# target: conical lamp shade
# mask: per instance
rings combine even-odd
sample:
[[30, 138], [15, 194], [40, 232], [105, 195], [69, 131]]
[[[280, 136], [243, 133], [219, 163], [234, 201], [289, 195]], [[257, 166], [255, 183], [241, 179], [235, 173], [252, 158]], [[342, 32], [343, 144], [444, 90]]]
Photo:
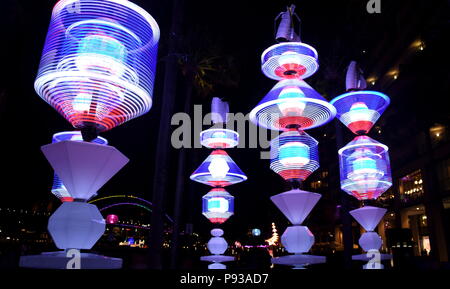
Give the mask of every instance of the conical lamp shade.
[[363, 226], [366, 231], [373, 231], [382, 218], [385, 214], [387, 210], [387, 209], [370, 206], [366, 206], [364, 207], [350, 211], [350, 213], [358, 222], [362, 226]]
[[375, 91], [362, 90], [360, 91], [354, 91], [343, 94], [335, 98], [330, 102], [336, 109], [339, 120], [355, 134], [367, 134], [378, 119], [385, 110], [391, 101], [388, 96], [382, 93]]
[[329, 103], [316, 91], [304, 81], [299, 79], [286, 79], [278, 82], [272, 89], [259, 103], [250, 113], [250, 120], [255, 124], [262, 127], [273, 130], [284, 130], [294, 126], [304, 130], [320, 126], [333, 119], [336, 114], [336, 110], [334, 106]]
[[190, 177], [191, 180], [215, 187], [223, 187], [244, 181], [248, 178], [246, 176], [224, 150], [217, 149], [213, 151], [199, 167]]
[[86, 200], [93, 196], [97, 191], [129, 161], [125, 156], [114, 147], [85, 142], [71, 141], [64, 141], [47, 145], [41, 148], [48, 161], [61, 179], [70, 195], [75, 199], [82, 199]]
[[271, 197], [272, 201], [289, 220], [292, 224], [296, 225], [300, 225], [309, 214], [314, 207], [317, 203], [321, 196], [321, 194], [304, 191], [298, 189], [294, 189]]

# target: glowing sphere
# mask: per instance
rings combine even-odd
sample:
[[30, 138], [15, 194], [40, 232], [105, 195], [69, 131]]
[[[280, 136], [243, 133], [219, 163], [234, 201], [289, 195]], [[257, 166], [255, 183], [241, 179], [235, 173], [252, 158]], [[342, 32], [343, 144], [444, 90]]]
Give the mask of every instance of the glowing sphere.
[[[63, 202], [70, 201], [74, 201], [72, 197], [57, 174], [55, 173], [54, 175], [52, 188], [51, 190], [52, 194], [59, 198]], [[65, 131], [67, 132], [62, 132], [54, 134], [52, 139], [52, 143], [55, 143], [63, 141], [83, 141], [80, 131]], [[91, 142], [103, 145], [107, 145], [108, 141], [102, 137], [98, 137]]]
[[254, 229], [252, 229], [252, 235], [257, 237], [258, 236], [262, 235], [261, 234], [261, 230], [256, 228]]
[[119, 220], [118, 216], [113, 214], [108, 214], [110, 215], [107, 215], [106, 219], [106, 223], [109, 224], [116, 224]]
[[99, 132], [107, 130], [148, 112], [151, 108], [159, 32], [158, 24], [146, 11], [129, 1], [117, 0], [61, 0], [54, 7], [37, 77], [35, 83], [35, 89], [39, 96], [52, 106], [74, 126], [79, 129], [93, 127]]
[[239, 142], [239, 134], [233, 130], [225, 129], [216, 129], [212, 128], [212, 129], [205, 130], [200, 133], [200, 143], [204, 146], [210, 148], [229, 148], [237, 146]]
[[305, 79], [316, 72], [318, 68], [318, 54], [314, 48], [306, 44], [299, 42], [286, 42], [284, 43], [277, 44], [270, 47], [264, 51], [261, 57], [262, 67], [262, 72], [268, 77], [275, 80], [301, 78]]
[[287, 180], [295, 179], [300, 180], [304, 180], [313, 172], [319, 168], [318, 149], [318, 142], [303, 131], [292, 129], [281, 134], [276, 138], [271, 141], [271, 159], [270, 168], [282, 177]]
[[292, 127], [296, 127], [303, 130], [320, 126], [333, 119], [336, 113], [336, 109], [304, 81], [299, 79], [286, 79], [278, 82], [272, 89], [250, 113], [250, 120], [254, 123], [265, 128], [275, 130], [286, 130]]
[[213, 151], [199, 167], [190, 177], [191, 180], [215, 187], [223, 187], [244, 181], [248, 178], [246, 176], [224, 150], [217, 149]]
[[388, 151], [388, 147], [374, 140], [367, 136], [357, 136], [355, 139], [339, 150], [340, 162], [341, 189], [352, 195], [359, 200], [376, 199], [392, 185], [392, 181]]
[[234, 197], [222, 188], [214, 188], [202, 198], [203, 215], [207, 218], [213, 223], [222, 223], [226, 221], [230, 217], [234, 214]]
[[367, 91], [355, 91], [343, 94], [333, 99], [330, 103], [334, 105], [337, 112], [337, 116], [343, 124], [347, 126], [352, 132], [359, 135], [368, 133], [374, 124], [390, 103], [389, 97], [382, 93], [374, 91]]

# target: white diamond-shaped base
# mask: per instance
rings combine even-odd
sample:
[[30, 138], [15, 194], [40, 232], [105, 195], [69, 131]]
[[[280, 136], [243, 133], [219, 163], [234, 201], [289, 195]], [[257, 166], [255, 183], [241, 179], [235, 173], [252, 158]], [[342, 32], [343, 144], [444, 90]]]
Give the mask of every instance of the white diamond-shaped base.
[[270, 197], [272, 201], [289, 220], [293, 225], [300, 225], [309, 214], [321, 197], [321, 194], [295, 189]]
[[213, 178], [222, 178], [226, 177], [227, 174], [230, 169], [230, 168], [227, 162], [224, 158], [213, 158], [209, 166], [208, 165], [208, 169], [211, 174]]
[[375, 228], [387, 211], [387, 209], [370, 206], [366, 206], [364, 207], [350, 211], [350, 214], [357, 220], [359, 224], [364, 227], [366, 231], [373, 231]]
[[76, 199], [81, 199], [86, 200], [90, 198], [113, 176], [130, 160], [112, 146], [102, 145], [94, 143], [74, 141], [63, 141], [61, 142], [49, 144], [41, 147], [41, 149], [54, 170], [60, 178], [71, 196]]

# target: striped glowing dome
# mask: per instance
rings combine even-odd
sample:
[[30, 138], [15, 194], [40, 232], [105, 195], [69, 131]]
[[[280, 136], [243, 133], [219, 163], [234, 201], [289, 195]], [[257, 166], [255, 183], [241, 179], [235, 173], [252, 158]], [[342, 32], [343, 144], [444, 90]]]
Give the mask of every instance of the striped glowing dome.
[[336, 113], [336, 109], [329, 103], [318, 93], [304, 81], [299, 79], [288, 79], [279, 81], [263, 99], [250, 113], [250, 120], [257, 125], [274, 130], [285, 130], [291, 127], [297, 127], [302, 130], [316, 127], [324, 124], [333, 119]]
[[333, 99], [330, 103], [334, 105], [336, 109], [338, 118], [345, 125], [354, 133], [359, 135], [368, 133], [374, 124], [385, 110], [391, 101], [388, 96], [382, 93], [374, 91], [355, 91], [343, 94]]
[[270, 47], [264, 51], [261, 57], [262, 67], [262, 72], [268, 77], [275, 80], [301, 78], [305, 79], [316, 72], [319, 66], [318, 63], [318, 54], [314, 48], [306, 44], [299, 42], [285, 42], [283, 43], [277, 44]]
[[98, 132], [105, 131], [148, 112], [151, 108], [159, 33], [159, 27], [153, 18], [140, 7], [126, 0], [61, 0], [54, 7], [37, 77], [35, 83], [35, 89], [39, 96], [52, 106], [76, 128], [94, 127]]
[[247, 177], [240, 169], [224, 150], [217, 149], [213, 151], [199, 167], [190, 177], [191, 180], [215, 187], [223, 187], [245, 181]]
[[234, 214], [234, 197], [222, 188], [213, 188], [212, 190], [202, 197], [202, 209], [203, 215], [207, 218], [213, 223], [223, 223]]
[[271, 141], [271, 159], [270, 168], [286, 180], [304, 180], [313, 172], [319, 168], [318, 146], [318, 142], [306, 133], [303, 131], [293, 129], [283, 133], [279, 136]]
[[[63, 202], [69, 201], [73, 201], [73, 198], [67, 190], [62, 181], [56, 173], [54, 173], [53, 183], [51, 191], [53, 195], [54, 195], [58, 198]], [[52, 143], [55, 143], [63, 141], [83, 141], [80, 131], [65, 131], [67, 132], [62, 132], [54, 134], [52, 139]], [[103, 145], [107, 145], [108, 141], [104, 138], [98, 137], [91, 142]]]
[[239, 142], [239, 134], [233, 130], [217, 128], [212, 128], [202, 131], [200, 134], [200, 143], [204, 146], [210, 148], [231, 148], [237, 146]]
[[388, 189], [392, 186], [392, 181], [388, 151], [388, 147], [374, 140], [367, 136], [357, 136], [355, 139], [339, 150], [340, 160], [340, 166], [341, 188], [345, 191], [359, 200], [376, 199]]

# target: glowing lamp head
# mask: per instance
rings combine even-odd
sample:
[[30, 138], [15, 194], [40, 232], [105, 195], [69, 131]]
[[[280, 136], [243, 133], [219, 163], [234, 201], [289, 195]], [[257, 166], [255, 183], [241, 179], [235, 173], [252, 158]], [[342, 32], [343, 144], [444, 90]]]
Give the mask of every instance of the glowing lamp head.
[[301, 42], [285, 42], [273, 45], [264, 51], [261, 57], [261, 62], [262, 72], [268, 77], [275, 80], [288, 79], [298, 79], [302, 78], [305, 79], [314, 74], [317, 70], [319, 65], [318, 62], [318, 56], [317, 52], [313, 47]]
[[58, 111], [62, 115], [77, 129], [89, 128], [101, 133], [149, 111], [151, 107], [159, 37], [159, 28], [152, 16], [131, 1], [103, 0], [77, 0], [74, 7], [74, 1], [61, 0], [54, 7], [37, 77], [34, 86], [39, 96]]
[[279, 137], [275, 138], [271, 141], [271, 159], [270, 168], [286, 180], [298, 180], [303, 181], [313, 172], [319, 167], [318, 156], [318, 142], [313, 138], [304, 132], [294, 129], [282, 133]]
[[212, 152], [208, 157], [190, 177], [191, 180], [199, 182], [214, 187], [223, 187], [244, 181], [248, 178], [245, 175], [236, 164], [228, 155], [224, 150], [217, 149]]
[[386, 95], [379, 92], [361, 90], [359, 91], [354, 91], [346, 93], [335, 98], [330, 103], [335, 106], [339, 120], [345, 125], [354, 133], [358, 135], [367, 134], [389, 104], [390, 100]]
[[202, 199], [203, 205], [203, 215], [209, 219], [213, 223], [222, 223], [226, 221], [230, 217], [234, 214], [234, 197], [222, 188], [213, 188], [208, 194], [204, 195]]
[[336, 113], [334, 106], [330, 104], [318, 93], [303, 80], [295, 78], [296, 79], [285, 79], [278, 82], [272, 89], [259, 103], [250, 113], [250, 120], [257, 125], [268, 129], [285, 131], [290, 128], [295, 127], [303, 130], [313, 128], [324, 124], [333, 119]]
[[392, 180], [389, 161], [388, 147], [366, 136], [358, 136], [351, 142], [339, 150], [340, 162], [341, 189], [345, 191], [359, 200], [376, 199], [392, 185]]

